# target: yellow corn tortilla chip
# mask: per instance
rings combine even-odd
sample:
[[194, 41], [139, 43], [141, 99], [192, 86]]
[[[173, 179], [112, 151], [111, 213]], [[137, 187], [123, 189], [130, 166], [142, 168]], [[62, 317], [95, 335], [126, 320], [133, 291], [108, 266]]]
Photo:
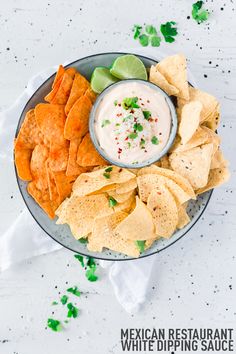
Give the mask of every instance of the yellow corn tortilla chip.
[[167, 177], [156, 174], [144, 174], [146, 175], [142, 175], [137, 178], [139, 195], [140, 195], [140, 199], [145, 202], [147, 202], [149, 196], [152, 191], [153, 190], [158, 189], [160, 185], [161, 186], [163, 185], [168, 188], [173, 195], [175, 199], [178, 204], [182, 204], [191, 199], [191, 196], [184, 191], [179, 185], [169, 178]]
[[14, 153], [15, 162], [17, 173], [20, 178], [25, 181], [29, 181], [32, 180], [32, 176], [30, 167], [30, 163], [31, 159], [32, 151], [31, 149], [24, 149], [16, 147]]
[[118, 203], [115, 207], [112, 208], [115, 212], [122, 211], [128, 212], [132, 209], [133, 205], [133, 204], [135, 201], [135, 196], [133, 193], [128, 199], [123, 202]]
[[107, 192], [109, 196], [110, 196], [115, 199], [118, 203], [122, 203], [128, 200], [128, 199], [134, 195], [134, 191], [132, 190], [121, 194], [117, 194], [116, 190], [114, 189], [115, 190], [111, 190]]
[[177, 228], [180, 229], [181, 229], [187, 225], [190, 221], [190, 219], [186, 211], [186, 207], [182, 206], [184, 205], [179, 205], [178, 208], [178, 221]]
[[125, 183], [118, 183], [116, 186], [116, 192], [117, 194], [121, 194], [129, 192], [134, 190], [137, 186], [137, 182], [136, 177], [133, 178], [128, 181], [123, 182]]
[[161, 186], [157, 189], [152, 191], [148, 198], [147, 206], [150, 211], [152, 215], [156, 230], [156, 234], [162, 237], [166, 238], [170, 238], [175, 231], [177, 226], [178, 220], [178, 211], [176, 203], [174, 198], [170, 191], [165, 187]]
[[76, 180], [73, 186], [73, 190], [74, 194], [81, 197], [97, 191], [106, 186], [112, 185], [114, 184], [127, 182], [131, 179], [135, 177], [135, 175], [126, 169], [123, 169], [116, 166], [108, 166], [109, 170], [112, 169], [110, 172], [106, 172], [107, 168], [103, 168], [92, 172], [82, 173]]
[[154, 164], [162, 168], [170, 169], [168, 168], [170, 168], [169, 159], [167, 155], [166, 155], [162, 157], [159, 162], [160, 162], [160, 166], [156, 163]]
[[182, 144], [186, 144], [192, 137], [196, 131], [199, 126], [200, 120], [200, 114], [203, 106], [202, 106], [201, 102], [197, 101], [192, 101], [183, 106], [181, 116], [181, 120], [179, 126], [179, 130], [178, 132], [181, 138], [182, 142]]
[[170, 164], [174, 171], [175, 171], [187, 179], [195, 190], [203, 187], [207, 184], [210, 168], [213, 150], [213, 144], [207, 144], [197, 147], [190, 150], [179, 153], [175, 153], [170, 155]]
[[228, 168], [226, 167], [222, 167], [224, 168], [211, 169], [210, 171], [207, 185], [202, 188], [201, 188], [196, 191], [197, 195], [201, 194], [207, 191], [217, 187], [228, 181], [230, 177], [230, 173]]
[[200, 127], [199, 127], [194, 134], [190, 140], [185, 144], [181, 143], [181, 141], [176, 141], [176, 142], [171, 150], [171, 152], [180, 152], [192, 149], [192, 148], [208, 143], [212, 142], [210, 138], [209, 140], [209, 135], [207, 131]]
[[214, 131], [216, 131], [217, 128], [220, 122], [220, 105], [218, 104], [215, 109], [207, 118], [203, 123], [205, 125]]
[[201, 126], [201, 127], [204, 131], [204, 132], [208, 134], [208, 138], [206, 142], [207, 143], [212, 143], [213, 145], [213, 154], [217, 151], [220, 145], [221, 141], [221, 140], [218, 134], [216, 133], [212, 130], [205, 126]]
[[79, 146], [77, 156], [77, 162], [79, 166], [87, 167], [90, 166], [95, 166], [97, 165], [102, 166], [107, 164], [107, 163], [97, 151], [94, 146], [90, 138], [90, 136], [88, 132], [83, 138], [82, 142]]
[[158, 63], [156, 67], [158, 70], [172, 86], [176, 87], [179, 91], [176, 95], [177, 96], [187, 100], [189, 99], [189, 91], [187, 77], [187, 68], [186, 59], [183, 55], [179, 54], [171, 56], [169, 56], [164, 59], [160, 62]]
[[108, 198], [104, 194], [96, 195], [91, 196], [79, 197], [73, 194], [70, 198], [65, 200], [58, 210], [56, 210], [56, 215], [59, 217], [56, 223], [59, 224], [63, 224], [67, 223], [69, 225], [74, 236], [77, 239], [87, 236], [92, 230], [94, 221], [96, 217], [101, 217], [105, 215], [109, 215], [113, 213], [113, 209], [109, 207]]
[[155, 229], [152, 216], [146, 205], [136, 196], [136, 204], [135, 208], [122, 222], [118, 224], [115, 230], [119, 234], [125, 239], [132, 240], [146, 240], [155, 238]]
[[225, 167], [227, 167], [229, 163], [227, 162], [229, 161], [225, 160], [224, 156], [221, 150], [219, 148], [214, 154], [212, 157], [211, 166], [210, 168], [213, 169]]
[[92, 234], [88, 238], [89, 242], [88, 243], [88, 250], [96, 252], [102, 252], [103, 248], [107, 248], [114, 251], [123, 253], [129, 256], [134, 257], [139, 257], [139, 251], [134, 241], [125, 239], [119, 234], [115, 230], [116, 226], [126, 218], [128, 214], [123, 212], [119, 212], [113, 214], [108, 217], [103, 217], [95, 220], [93, 227]]
[[179, 92], [179, 90], [174, 86], [169, 83], [166, 79], [158, 70], [156, 66], [152, 65], [150, 69], [149, 81], [155, 84], [168, 94], [170, 96], [174, 95], [175, 97]]
[[80, 97], [84, 95], [85, 91], [89, 88], [89, 83], [84, 76], [83, 76], [78, 72], [76, 72], [73, 82], [69, 97], [65, 107], [65, 111], [66, 115], [67, 115], [74, 104]]

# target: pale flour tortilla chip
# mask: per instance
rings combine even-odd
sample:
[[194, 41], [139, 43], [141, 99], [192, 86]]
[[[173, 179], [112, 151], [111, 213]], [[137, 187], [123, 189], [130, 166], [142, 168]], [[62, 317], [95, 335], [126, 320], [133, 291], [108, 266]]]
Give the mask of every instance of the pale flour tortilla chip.
[[168, 178], [172, 180], [182, 188], [191, 198], [192, 199], [196, 199], [196, 197], [193, 189], [189, 181], [185, 178], [176, 172], [169, 169], [162, 168], [155, 165], [151, 165], [151, 166], [146, 167], [139, 170], [138, 175], [139, 176], [145, 174], [157, 174]]
[[59, 224], [63, 224], [67, 223], [69, 225], [74, 236], [77, 239], [87, 236], [92, 230], [95, 217], [101, 217], [105, 215], [109, 215], [113, 213], [113, 209], [109, 207], [108, 198], [103, 194], [90, 196], [80, 197], [73, 195], [68, 199], [65, 200], [57, 211], [56, 209], [56, 215], [59, 217], [56, 223]]
[[222, 167], [224, 168], [211, 169], [210, 171], [208, 180], [207, 185], [202, 188], [201, 188], [196, 191], [197, 195], [201, 194], [207, 191], [217, 187], [228, 181], [230, 177], [230, 173], [228, 168], [226, 167]]
[[160, 186], [157, 190], [152, 191], [148, 198], [147, 206], [150, 211], [152, 215], [156, 230], [156, 234], [162, 237], [167, 238], [171, 237], [175, 231], [177, 226], [178, 220], [178, 211], [176, 203], [174, 198], [171, 192], [164, 186]]
[[213, 169], [225, 167], [227, 167], [229, 163], [227, 162], [229, 161], [225, 160], [224, 156], [221, 150], [219, 148], [214, 154], [212, 158], [211, 165], [211, 167], [209, 168]]
[[111, 190], [107, 192], [109, 196], [110, 196], [115, 199], [118, 203], [122, 203], [126, 201], [135, 194], [133, 190], [126, 192], [122, 194], [117, 194], [116, 190], [114, 189], [115, 190]]
[[221, 142], [221, 139], [217, 133], [205, 126], [201, 126], [202, 129], [208, 134], [208, 138], [205, 143], [212, 143], [213, 145], [213, 154], [218, 150]]
[[121, 211], [130, 212], [131, 208], [132, 210], [133, 205], [135, 202], [135, 196], [133, 193], [128, 199], [123, 202], [119, 203], [114, 207], [112, 209], [116, 212]]
[[133, 240], [146, 240], [155, 238], [155, 229], [153, 221], [152, 216], [146, 205], [136, 196], [136, 204], [135, 208], [122, 222], [118, 224], [114, 231], [118, 232], [124, 239]]
[[114, 251], [123, 253], [129, 256], [134, 257], [138, 257], [140, 253], [134, 241], [125, 239], [119, 234], [115, 230], [117, 226], [129, 215], [123, 212], [118, 212], [113, 214], [108, 217], [104, 217], [95, 219], [91, 235], [89, 235], [88, 240], [89, 241], [87, 246], [90, 251], [97, 252], [102, 252], [103, 248], [107, 248]]
[[162, 168], [170, 169], [168, 168], [170, 168], [169, 159], [167, 155], [166, 155], [162, 157], [159, 162], [160, 162], [160, 166], [156, 163], [154, 164]]
[[191, 199], [191, 196], [184, 191], [179, 185], [169, 178], [167, 177], [156, 174], [146, 174], [138, 177], [137, 178], [139, 195], [141, 200], [144, 202], [147, 202], [148, 198], [152, 191], [158, 189], [160, 185], [161, 186], [163, 185], [168, 188], [173, 195], [175, 199], [178, 204], [182, 204]]
[[170, 163], [173, 170], [180, 174], [189, 181], [194, 189], [195, 190], [203, 187], [207, 184], [210, 168], [213, 150], [213, 144], [206, 144], [199, 147], [197, 147], [190, 150], [179, 153], [175, 153], [170, 155]]
[[187, 225], [190, 221], [189, 215], [188, 215], [186, 211], [186, 207], [182, 205], [179, 205], [178, 208], [178, 221], [177, 228], [180, 229], [181, 229]]
[[176, 95], [186, 100], [190, 99], [189, 98], [189, 90], [187, 78], [187, 68], [186, 59], [183, 55], [179, 54], [171, 56], [169, 56], [164, 59], [160, 62], [158, 63], [156, 67], [158, 70], [172, 86], [176, 87], [179, 91]]
[[118, 183], [116, 186], [116, 193], [119, 194], [123, 194], [134, 190], [137, 186], [137, 182], [136, 177], [133, 178], [128, 181], [123, 182], [125, 183]]
[[176, 142], [171, 150], [171, 152], [180, 152], [189, 150], [193, 148], [210, 142], [209, 139], [209, 135], [207, 131], [200, 127], [196, 130], [196, 131], [192, 137], [186, 144], [182, 144], [180, 140]]
[[179, 126], [179, 130], [178, 132], [181, 138], [182, 142], [182, 144], [186, 144], [192, 137], [196, 131], [199, 126], [200, 120], [200, 114], [203, 106], [202, 106], [201, 102], [197, 101], [192, 101], [183, 106], [181, 116], [181, 120]]
[[170, 96], [174, 95], [175, 97], [179, 92], [179, 90], [174, 86], [170, 84], [167, 80], [158, 70], [156, 66], [152, 65], [150, 69], [149, 81], [155, 84], [168, 94]]
[[[116, 166], [110, 166], [105, 168], [104, 168], [91, 172], [81, 174], [76, 180], [73, 186], [73, 190], [76, 196], [82, 196], [89, 194], [102, 189], [104, 187], [115, 184], [127, 182], [131, 179], [135, 177], [135, 175], [126, 169], [123, 169]], [[110, 169], [112, 170], [107, 173]]]
[[214, 111], [211, 113], [203, 123], [205, 125], [214, 131], [216, 131], [217, 128], [220, 122], [220, 105], [218, 104]]

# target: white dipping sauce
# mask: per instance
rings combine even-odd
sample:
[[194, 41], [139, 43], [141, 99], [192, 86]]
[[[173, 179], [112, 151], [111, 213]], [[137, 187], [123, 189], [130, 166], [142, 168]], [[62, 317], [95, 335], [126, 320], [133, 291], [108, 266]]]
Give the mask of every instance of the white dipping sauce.
[[102, 99], [97, 109], [95, 119], [95, 132], [99, 144], [101, 148], [108, 157], [120, 163], [129, 164], [134, 164], [143, 163], [151, 158], [157, 157], [167, 144], [169, 138], [171, 127], [171, 115], [169, 107], [164, 96], [153, 88], [141, 82], [124, 82], [111, 88], [108, 92]]

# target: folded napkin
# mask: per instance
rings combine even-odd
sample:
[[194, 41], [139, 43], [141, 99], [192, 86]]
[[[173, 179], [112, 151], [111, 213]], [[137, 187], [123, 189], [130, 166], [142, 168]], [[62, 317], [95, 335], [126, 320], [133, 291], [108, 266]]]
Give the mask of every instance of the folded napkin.
[[[3, 193], [10, 198], [10, 193], [14, 192], [18, 199], [12, 199], [17, 201], [17, 206], [22, 203], [21, 210], [14, 208], [15, 211], [10, 210], [11, 215], [14, 222], [10, 224], [5, 224], [0, 230], [0, 271], [4, 270], [16, 263], [35, 256], [51, 252], [62, 247], [46, 235], [37, 224], [24, 205], [23, 200], [20, 202], [20, 198], [14, 172], [13, 161], [13, 144], [16, 127], [21, 113], [27, 101], [39, 86], [53, 73], [57, 70], [57, 67], [53, 67], [33, 77], [29, 82], [27, 87], [11, 108], [4, 112], [0, 113], [0, 156], [1, 174], [0, 178], [7, 178], [10, 188], [2, 190], [1, 189], [6, 187], [1, 183], [0, 186], [0, 197]], [[117, 299], [127, 312], [136, 312], [145, 300], [147, 295], [148, 287], [156, 257], [152, 256], [132, 261], [119, 261], [113, 262], [105, 261], [101, 261], [101, 266], [106, 268]], [[149, 55], [156, 58], [156, 53], [152, 51], [148, 53], [147, 50], [143, 51], [133, 49], [131, 52]], [[158, 50], [158, 59], [165, 57]], [[9, 212], [5, 209], [4, 212]]]

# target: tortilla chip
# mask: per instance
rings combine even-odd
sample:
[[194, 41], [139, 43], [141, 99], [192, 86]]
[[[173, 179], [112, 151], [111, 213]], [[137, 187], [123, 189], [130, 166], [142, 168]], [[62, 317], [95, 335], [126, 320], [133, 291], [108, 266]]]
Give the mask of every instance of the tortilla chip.
[[116, 192], [117, 194], [121, 194], [126, 193], [132, 191], [136, 188], [137, 188], [137, 181], [135, 176], [134, 178], [130, 179], [130, 180], [123, 183], [120, 183], [116, 185]]
[[209, 135], [206, 130], [205, 130], [200, 127], [196, 130], [196, 131], [192, 137], [188, 142], [189, 143], [184, 144], [179, 141], [178, 142], [174, 144], [173, 149], [172, 147], [171, 152], [179, 152], [186, 151], [198, 146], [202, 145], [206, 143], [210, 143], [211, 142], [209, 139]]
[[76, 72], [76, 69], [72, 68], [68, 68], [70, 69], [66, 69], [66, 70], [62, 77], [60, 85], [55, 95], [51, 101], [50, 102], [54, 104], [64, 105], [66, 104], [70, 94], [71, 89], [73, 82], [74, 77]]
[[32, 180], [32, 176], [30, 168], [30, 163], [32, 152], [32, 150], [30, 149], [23, 149], [16, 147], [14, 152], [15, 164], [18, 176], [23, 180], [25, 181], [29, 181]]
[[187, 68], [186, 59], [183, 55], [177, 54], [178, 55], [169, 56], [164, 59], [156, 65], [157, 70], [161, 73], [168, 82], [170, 84], [175, 87], [179, 92], [175, 95], [186, 100], [190, 99], [189, 98], [189, 91], [187, 77]]
[[152, 216], [150, 212], [144, 203], [136, 195], [136, 206], [134, 210], [120, 223], [119, 223], [115, 229], [116, 232], [121, 235], [124, 239], [133, 240], [146, 240], [155, 238], [155, 229]]
[[201, 126], [201, 127], [204, 131], [204, 132], [208, 134], [208, 140], [207, 138], [206, 143], [212, 143], [213, 145], [213, 154], [218, 150], [221, 142], [221, 139], [217, 133], [216, 133], [212, 130], [205, 126]]
[[119, 212], [111, 215], [112, 216], [100, 218], [95, 220], [92, 233], [89, 237], [88, 248], [91, 251], [98, 252], [102, 252], [103, 248], [107, 248], [114, 251], [123, 253], [129, 256], [134, 257], [138, 257], [140, 253], [134, 241], [125, 239], [115, 231], [116, 226], [126, 218], [128, 214], [123, 212]]
[[174, 86], [169, 83], [166, 79], [158, 70], [157, 66], [152, 65], [150, 69], [150, 72], [149, 81], [155, 84], [168, 94], [170, 96], [172, 95], [176, 96], [179, 92], [179, 90]]
[[112, 208], [114, 211], [115, 212], [122, 211], [129, 212], [132, 208], [135, 201], [135, 194], [133, 193], [128, 199], [124, 201], [117, 204], [116, 206]]
[[74, 176], [66, 176], [65, 171], [57, 172], [52, 171], [52, 176], [55, 182], [57, 192], [59, 196], [60, 202], [60, 203], [70, 195], [72, 191], [72, 187], [76, 177]]
[[35, 183], [35, 186], [40, 190], [44, 190], [48, 189], [47, 177], [46, 162], [48, 158], [49, 152], [47, 147], [43, 145], [36, 145], [32, 153], [30, 165], [30, 167], [33, 179]]
[[52, 89], [44, 98], [45, 101], [51, 103], [56, 95], [60, 87], [62, 80], [62, 78], [57, 81]]
[[213, 169], [225, 167], [227, 167], [229, 163], [227, 162], [229, 161], [225, 160], [224, 156], [221, 150], [219, 148], [214, 154], [212, 157], [211, 166], [210, 168]]
[[68, 163], [69, 151], [69, 142], [65, 140], [64, 139], [64, 143], [59, 144], [55, 141], [52, 141], [50, 145], [49, 161], [50, 167], [52, 171], [65, 171], [67, 167]]
[[139, 195], [140, 195], [140, 199], [144, 202], [147, 202], [148, 198], [152, 191], [153, 190], [158, 189], [160, 185], [161, 186], [163, 185], [170, 190], [178, 204], [182, 204], [191, 199], [191, 196], [184, 191], [179, 185], [169, 178], [167, 177], [156, 174], [144, 174], [146, 175], [142, 175], [137, 178]]
[[115, 199], [118, 203], [122, 203], [126, 201], [131, 197], [134, 195], [134, 191], [133, 190], [126, 192], [122, 194], [117, 194], [116, 190], [110, 190], [109, 192], [108, 190], [108, 195]]
[[67, 117], [67, 118], [64, 131], [64, 137], [69, 140], [71, 140], [77, 138], [82, 138], [88, 131], [89, 114], [92, 107], [91, 101], [85, 96], [81, 96], [75, 103], [71, 109]]
[[80, 97], [84, 95], [85, 91], [88, 89], [89, 85], [89, 83], [84, 76], [82, 76], [78, 71], [75, 75], [73, 83], [68, 100], [65, 107], [65, 112], [67, 116], [74, 103], [80, 98]]
[[213, 112], [211, 113], [203, 123], [205, 125], [214, 131], [216, 131], [217, 127], [219, 126], [220, 120], [220, 106], [219, 103]]
[[95, 101], [97, 97], [97, 94], [90, 88], [92, 87], [88, 87], [88, 89], [86, 90], [84, 95], [89, 98], [92, 103], [92, 105]]
[[170, 168], [169, 159], [167, 155], [164, 156], [159, 160], [160, 164], [160, 166], [156, 163], [154, 164], [157, 166], [159, 166], [159, 167], [168, 169]]
[[200, 114], [203, 106], [202, 106], [201, 102], [197, 101], [191, 101], [185, 105], [184, 106], [182, 110], [181, 119], [179, 126], [179, 130], [178, 132], [181, 138], [183, 144], [186, 144], [192, 137], [196, 131], [199, 126], [200, 120]]
[[55, 211], [59, 205], [57, 205], [57, 202], [52, 202], [50, 199], [49, 193], [48, 190], [46, 190], [42, 191], [38, 189], [34, 181], [32, 182], [30, 182], [27, 187], [28, 193], [34, 198], [36, 202], [45, 212], [49, 217], [49, 218], [53, 219], [55, 216]]
[[53, 89], [54, 87], [57, 83], [57, 82], [61, 80], [65, 72], [65, 68], [61, 65], [59, 65], [58, 69], [53, 82], [52, 87]]
[[47, 161], [46, 160], [46, 165], [47, 181], [49, 196], [51, 201], [53, 201], [58, 200], [58, 203], [60, 203], [59, 200], [59, 195], [57, 191], [55, 180], [54, 180], [52, 172], [50, 168], [49, 162]]
[[78, 165], [83, 167], [101, 165], [106, 165], [107, 163], [99, 154], [95, 148], [90, 138], [90, 136], [88, 132], [84, 137], [78, 149], [77, 160]]
[[197, 195], [201, 194], [207, 191], [217, 187], [228, 181], [230, 177], [230, 173], [228, 168], [227, 167], [223, 167], [223, 168], [212, 169], [210, 170], [209, 177], [207, 185], [202, 188], [201, 188], [196, 191]]
[[178, 208], [178, 221], [177, 228], [180, 229], [181, 229], [187, 225], [190, 221], [190, 219], [186, 211], [186, 207], [182, 206], [184, 205], [179, 205]]
[[175, 232], [178, 221], [178, 211], [176, 203], [174, 198], [170, 191], [164, 186], [161, 186], [157, 189], [152, 191], [148, 198], [147, 206], [149, 209], [152, 215], [156, 230], [156, 234], [162, 237], [167, 238], [171, 237], [174, 232]]
[[179, 153], [175, 153], [170, 155], [170, 164], [174, 171], [175, 171], [187, 179], [195, 190], [203, 187], [207, 184], [213, 150], [213, 144], [206, 144], [199, 147], [197, 147], [190, 150]]
[[59, 224], [63, 224], [67, 223], [70, 227], [73, 235], [77, 239], [87, 236], [92, 230], [95, 218], [97, 217], [101, 217], [105, 215], [109, 215], [113, 213], [113, 209], [109, 207], [108, 198], [103, 194], [95, 195], [91, 196], [79, 197], [73, 194], [70, 198], [65, 200], [60, 208], [56, 211], [56, 215], [59, 217], [56, 223]]
[[[135, 175], [126, 169], [123, 169], [116, 166], [108, 166], [112, 169], [110, 172], [106, 172], [107, 168], [103, 168], [99, 170], [94, 171], [81, 174], [76, 180], [73, 187], [74, 194], [81, 197], [97, 191], [101, 190], [101, 188], [119, 183], [127, 182], [135, 176]], [[105, 178], [109, 176], [109, 178]]]
[[77, 176], [84, 172], [86, 172], [86, 168], [84, 168], [78, 165], [77, 162], [77, 154], [81, 139], [74, 139], [70, 141], [69, 154], [68, 162], [66, 171], [66, 175], [69, 176]]
[[34, 149], [34, 147], [38, 144], [43, 143], [43, 135], [40, 131], [36, 123], [35, 112], [34, 114], [34, 109], [32, 109], [27, 112], [16, 139], [15, 144], [15, 148], [30, 149]]

